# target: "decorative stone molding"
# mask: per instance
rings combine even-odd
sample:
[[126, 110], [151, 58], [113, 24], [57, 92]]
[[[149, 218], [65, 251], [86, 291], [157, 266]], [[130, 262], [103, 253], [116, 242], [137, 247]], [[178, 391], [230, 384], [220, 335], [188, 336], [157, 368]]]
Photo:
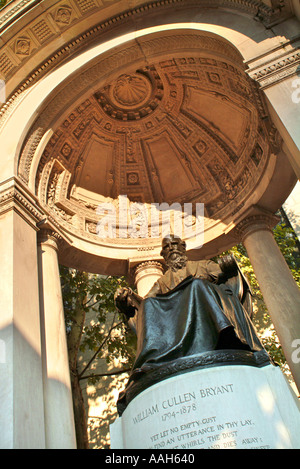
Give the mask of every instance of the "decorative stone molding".
[[275, 84], [291, 76], [296, 75], [299, 68], [300, 62], [300, 49], [296, 50], [290, 51], [289, 54], [271, 61], [268, 63], [261, 66], [257, 69], [257, 68], [250, 69], [248, 72], [251, 78], [258, 82], [261, 88], [266, 88]]
[[[240, 10], [252, 15], [256, 15], [257, 19], [269, 23], [274, 22], [284, 10], [289, 11], [289, 6], [286, 0], [279, 1], [279, 5], [275, 8], [270, 7], [264, 3], [254, 0], [192, 0], [188, 1], [180, 0], [159, 0], [149, 2], [141, 6], [136, 7], [124, 13], [124, 15], [129, 16], [137, 14], [141, 12], [149, 12], [154, 9], [166, 7], [171, 7], [175, 4], [180, 5], [185, 3], [191, 6], [196, 5], [212, 7], [222, 7], [236, 9]], [[9, 24], [11, 20], [15, 20], [21, 15], [29, 9], [40, 3], [45, 3], [41, 0], [22, 0], [6, 11], [6, 13], [0, 18], [0, 26]], [[81, 11], [83, 14], [93, 9], [99, 5], [98, 0], [79, 0], [75, 3], [78, 3]], [[65, 2], [61, 2], [61, 8], [66, 8], [66, 6]], [[67, 5], [69, 10], [71, 5]]]
[[37, 199], [25, 185], [17, 178], [12, 178], [0, 184], [0, 215], [3, 215], [13, 210], [21, 216], [32, 228], [38, 232], [42, 231], [45, 234], [56, 240], [56, 242], [65, 242], [70, 243], [70, 240], [67, 235], [61, 233], [60, 228], [55, 219], [44, 210]]
[[[113, 55], [102, 57], [81, 75], [60, 89], [37, 119], [23, 147], [18, 174], [26, 184], [34, 179], [30, 172], [34, 168], [37, 195], [46, 212], [50, 214], [62, 231], [96, 246], [102, 245], [123, 248], [123, 256], [132, 249], [133, 243], [129, 236], [101, 239], [97, 234], [97, 225], [100, 219], [96, 212], [100, 202], [116, 203], [118, 194], [126, 194], [131, 203], [172, 202], [171, 198], [166, 201], [163, 190], [166, 186], [158, 164], [159, 152], [157, 142], [170, 151], [173, 168], [179, 167], [184, 184], [175, 185], [179, 190], [178, 202], [198, 201], [205, 204], [206, 219], [216, 226], [218, 220], [241, 213], [248, 195], [261, 179], [270, 157], [269, 132], [265, 106], [256, 85], [246, 74], [240, 56], [224, 41], [203, 33], [181, 31], [143, 38], [142, 48], [134, 43], [113, 51]], [[132, 107], [135, 111], [149, 101], [148, 81], [155, 90], [162, 89], [162, 99], [154, 111], [128, 123], [109, 114], [98, 100], [103, 94], [126, 112]], [[197, 110], [209, 108], [199, 103], [214, 101], [222, 116], [223, 107], [237, 110], [229, 139], [222, 131], [220, 120], [211, 126], [214, 116], [203, 117]], [[146, 241], [141, 237], [134, 240], [135, 251], [128, 254], [129, 259], [142, 260], [155, 257], [160, 248], [160, 241]], [[69, 110], [48, 141], [43, 143], [43, 155], [36, 151], [45, 131], [61, 114], [61, 108], [68, 109], [69, 104]], [[108, 155], [104, 170], [95, 172], [95, 165], [89, 163], [91, 170], [87, 171], [90, 145], [94, 145], [93, 155]], [[132, 64], [141, 58], [141, 50], [148, 49], [155, 55], [155, 61], [134, 69]], [[125, 96], [138, 83], [129, 81], [130, 76], [142, 76], [142, 87], [136, 98]], [[72, 103], [89, 84], [95, 91], [76, 103], [76, 108]], [[89, 188], [86, 177], [101, 174], [103, 181]], [[95, 88], [103, 72], [106, 76], [105, 85]], [[176, 56], [159, 55], [160, 51], [176, 50]], [[116, 64], [123, 64], [119, 77], [115, 72]], [[146, 245], [151, 246], [152, 252], [138, 251]], [[81, 188], [90, 191], [88, 200]], [[117, 85], [117, 94], [112, 96]], [[128, 69], [127, 78], [122, 80]], [[112, 72], [112, 80], [107, 78]]]
[[31, 42], [29, 38], [27, 37], [18, 37], [15, 43], [15, 53], [18, 55], [29, 55], [31, 50]]
[[[144, 60], [157, 53], [169, 52], [171, 50], [189, 49], [199, 53], [203, 50], [207, 52], [212, 50], [225, 58], [226, 57], [241, 67], [241, 57], [237, 50], [226, 41], [212, 37], [208, 37], [204, 34], [187, 31], [185, 34], [173, 35], [167, 40], [164, 38], [154, 38], [141, 42], [141, 44], [132, 43], [124, 48], [116, 52], [105, 54], [100, 58], [98, 63], [88, 70], [89, 80], [95, 80], [105, 74], [115, 71], [120, 64], [125, 65], [131, 61], [136, 60]], [[89, 34], [84, 34], [71, 43], [68, 44], [49, 58], [32, 73], [7, 100], [0, 110], [0, 129], [21, 98], [23, 93], [46, 73], [48, 73], [53, 67], [58, 65], [66, 58], [70, 58], [71, 52], [77, 50], [78, 43], [88, 38], [90, 41], [92, 36], [98, 28], [94, 28]], [[78, 95], [78, 89], [84, 87], [86, 82], [84, 76], [87, 74], [82, 74], [80, 81], [76, 80], [76, 85], [73, 86], [73, 92], [71, 87], [61, 93], [60, 100], [66, 101]]]
[[[210, 241], [224, 233], [224, 225], [232, 214], [240, 217], [249, 194], [256, 193], [259, 201], [261, 183], [270, 159], [270, 152], [265, 107], [259, 95], [258, 86], [246, 75], [241, 55], [225, 40], [211, 33], [188, 31], [163, 31], [158, 34], [141, 37], [99, 56], [61, 83], [57, 82], [46, 104], [42, 106], [21, 150], [18, 175], [24, 184], [32, 184], [42, 208], [55, 228], [70, 238], [78, 250], [91, 249], [90, 256], [98, 255], [102, 246], [107, 247], [106, 256], [113, 259], [116, 265], [122, 259], [122, 273], [127, 268], [127, 259], [141, 260], [159, 258], [160, 242], [114, 238], [102, 241], [97, 234], [97, 209], [99, 198], [91, 196], [84, 198], [77, 187], [115, 201], [118, 194], [126, 194], [133, 203], [156, 201], [202, 202], [208, 211]], [[86, 166], [88, 144], [95, 143], [92, 154], [107, 158], [106, 192], [101, 192], [104, 184], [97, 184], [95, 192], [76, 182]], [[157, 164], [159, 146], [172, 150], [174, 158], [168, 158], [181, 169], [176, 173], [184, 176], [184, 184], [172, 184], [180, 189], [178, 198], [171, 194], [169, 200], [165, 200], [163, 178]], [[162, 96], [157, 108], [129, 123], [109, 114], [102, 108], [96, 95], [101, 92], [126, 114], [148, 104], [150, 96], [162, 81]], [[213, 99], [220, 111], [223, 105], [238, 110], [228, 123], [234, 122], [234, 127], [228, 135], [223, 131], [222, 122], [215, 120], [215, 116], [199, 114], [198, 109], [209, 109]], [[63, 57], [56, 53], [27, 81], [24, 91]], [[152, 88], [145, 79], [130, 81], [131, 77], [152, 72], [160, 77], [155, 82], [147, 77]], [[70, 46], [70, 57], [80, 43], [84, 45], [88, 39], [84, 35]], [[89, 37], [91, 41], [100, 30], [95, 27]], [[173, 4], [184, 5], [188, 3], [169, 1], [168, 8]], [[144, 146], [139, 139], [139, 135], [145, 135]], [[104, 171], [90, 171], [90, 174], [104, 174]], [[137, 96], [127, 94], [138, 88]], [[63, 54], [67, 55], [68, 49], [66, 45]], [[65, 255], [71, 257], [71, 248]], [[145, 246], [152, 249], [144, 252]], [[168, 53], [174, 50], [174, 56]], [[88, 89], [94, 90], [88, 95]], [[216, 112], [221, 117], [223, 112]]]
[[38, 233], [38, 242], [41, 243], [49, 241], [50, 245], [52, 243], [54, 247], [59, 248], [64, 245], [71, 245], [71, 241], [67, 234], [64, 233], [59, 225], [54, 218], [52, 218], [50, 214], [46, 214], [41, 221], [37, 223]]
[[[16, 16], [24, 13], [25, 7], [27, 7], [30, 3], [33, 4], [32, 0], [21, 0], [16, 4], [12, 7], [8, 8], [5, 14], [1, 15], [0, 22], [0, 26], [4, 25], [7, 26], [10, 22], [11, 21], [17, 19]], [[40, 3], [41, 0], [37, 0], [33, 3]], [[36, 5], [30, 5], [32, 7]]]
[[122, 121], [135, 120], [148, 116], [156, 109], [163, 96], [163, 86], [158, 74], [153, 73], [142, 73], [122, 74], [110, 85], [106, 87], [100, 92], [96, 94], [97, 99], [104, 112], [111, 117]]
[[[155, 136], [156, 131], [166, 128], [165, 141], [174, 141], [176, 153], [191, 184], [190, 191], [201, 192], [201, 202], [206, 204], [211, 213], [221, 209], [229, 211], [228, 202], [236, 198], [237, 193], [247, 185], [252, 177], [258, 178], [258, 166], [262, 168], [268, 157], [267, 132], [266, 125], [261, 120], [259, 128], [256, 128], [259, 117], [265, 117], [264, 105], [255, 87], [240, 69], [224, 61], [205, 57], [191, 56], [160, 61], [155, 65], [142, 68], [138, 75], [148, 74], [152, 83], [154, 75], [159, 82], [159, 76], [164, 77], [159, 89], [164, 89], [160, 105], [156, 107], [153, 120], [141, 107], [143, 114], [131, 124], [130, 130], [112, 114], [105, 116], [109, 111], [98, 102], [104, 94], [110, 95], [110, 85], [96, 93], [71, 112], [60, 128], [56, 130], [44, 152], [37, 170], [37, 187], [51, 169], [54, 161], [59, 159], [60, 172], [66, 170], [73, 175], [72, 184], [77, 184], [75, 175], [79, 174], [84, 163], [85, 154], [82, 150], [95, 135], [100, 135], [104, 145], [114, 146], [112, 163], [109, 167], [108, 180], [113, 182], [110, 190], [118, 190], [120, 194], [127, 194], [133, 200], [138, 200], [142, 192], [149, 191], [146, 195], [149, 200], [160, 202], [163, 197], [160, 178], [147, 146]], [[187, 94], [195, 90], [201, 94], [201, 84], [206, 83], [208, 99], [215, 99], [220, 108], [226, 103], [234, 108], [239, 108], [239, 116], [243, 114], [245, 133], [239, 137], [234, 149], [215, 128], [211, 128], [197, 115], [192, 107], [193, 97]], [[43, 130], [59, 111], [60, 106], [67, 106], [67, 100], [72, 99], [73, 93], [80, 93], [81, 85], [86, 86], [85, 76], [76, 79], [75, 88], [70, 82], [52, 101], [46, 112], [41, 115], [35, 124], [24, 146], [19, 165], [19, 175], [26, 184], [29, 179], [30, 170], [35, 153], [43, 134]], [[195, 49], [198, 41], [199, 48], [216, 47], [216, 53], [220, 52], [231, 57], [231, 50], [222, 42], [210, 37], [206, 38], [201, 34], [178, 34], [171, 37], [154, 38], [144, 42], [143, 46], [152, 48], [152, 52], [173, 48], [174, 42], [179, 42], [181, 47]], [[108, 73], [109, 63], [115, 64], [115, 56], [106, 62], [105, 58], [91, 70], [86, 71], [90, 80], [95, 73], [95, 79], [99, 79], [101, 72]], [[203, 175], [191, 169], [196, 162], [198, 166], [200, 157], [206, 159], [213, 146], [214, 159], [205, 161], [205, 181], [202, 181]], [[126, 56], [122, 49], [114, 54], [123, 61], [138, 57], [138, 45], [126, 49]], [[214, 203], [209, 205], [210, 200], [203, 200], [203, 193], [208, 180], [210, 197]], [[220, 163], [225, 158], [228, 162], [225, 173], [219, 169]], [[225, 188], [228, 199], [219, 200], [220, 192]], [[212, 73], [219, 76], [218, 83], [210, 81]], [[140, 134], [148, 139], [146, 145], [140, 144]], [[186, 148], [190, 141], [193, 149], [186, 155]], [[151, 188], [145, 185], [145, 181], [151, 177]], [[118, 175], [118, 164], [122, 164], [122, 171]], [[248, 164], [247, 157], [249, 152], [253, 155]], [[241, 149], [243, 156], [238, 159], [237, 154]], [[123, 164], [123, 149], [126, 154], [126, 160]], [[257, 149], [252, 148], [254, 139], [257, 144]], [[203, 138], [195, 138], [200, 131]], [[251, 114], [251, 122], [245, 122]], [[64, 202], [60, 198], [60, 209]], [[237, 173], [235, 168], [237, 164], [239, 168]], [[66, 141], [65, 131], [69, 136]], [[113, 197], [112, 193], [105, 194]], [[190, 86], [183, 86], [183, 82]]]

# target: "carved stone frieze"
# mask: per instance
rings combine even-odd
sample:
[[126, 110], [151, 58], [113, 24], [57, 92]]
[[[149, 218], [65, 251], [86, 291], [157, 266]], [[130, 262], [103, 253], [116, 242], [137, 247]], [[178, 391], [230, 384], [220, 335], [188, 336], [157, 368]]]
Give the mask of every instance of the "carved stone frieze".
[[[24, 65], [25, 61], [32, 58], [33, 54], [41, 51], [45, 44], [58, 38], [61, 34], [62, 29], [65, 30], [82, 21], [84, 25], [90, 15], [97, 15], [101, 18], [100, 23], [95, 26], [95, 21], [92, 20], [93, 27], [79, 34], [72, 40], [48, 57], [46, 61], [38, 65], [26, 78], [7, 100], [6, 104], [1, 109], [1, 116], [12, 110], [20, 94], [30, 85], [65, 59], [69, 57], [91, 41], [95, 40], [104, 33], [112, 29], [135, 19], [142, 18], [150, 13], [157, 12], [160, 16], [166, 14], [176, 6], [177, 11], [202, 8], [223, 8], [239, 11], [243, 14], [247, 14], [259, 21], [269, 26], [281, 20], [290, 13], [288, 1], [281, 1], [277, 7], [273, 8], [255, 0], [170, 0], [166, 1], [162, 0], [146, 2], [141, 6], [129, 3], [129, 8], [112, 16], [106, 16], [106, 7], [110, 6], [99, 0], [81, 0], [77, 2], [72, 0], [56, 2], [54, 6], [44, 0], [44, 8], [36, 19], [26, 22], [23, 30], [16, 32], [21, 36], [28, 37], [16, 46], [15, 41], [16, 33], [12, 33], [13, 39], [6, 41], [0, 53], [0, 73], [6, 81], [15, 73], [18, 67]], [[0, 19], [0, 30], [5, 28], [20, 18], [24, 20], [30, 11], [29, 0], [16, 1], [11, 8], [7, 7]], [[218, 75], [212, 72], [209, 79], [216, 80]], [[34, 43], [34, 48], [29, 44], [28, 40]]]
[[65, 4], [60, 6], [54, 11], [53, 16], [54, 19], [56, 23], [60, 26], [68, 25], [71, 23], [72, 19], [72, 15], [73, 13], [72, 8], [69, 4]]
[[21, 37], [17, 39], [15, 43], [15, 53], [18, 55], [29, 55], [31, 50], [31, 42], [29, 38], [27, 37]]
[[[289, 10], [289, 3], [285, 0], [281, 0], [277, 3], [277, 7], [273, 8], [263, 2], [258, 2], [255, 0], [201, 0], [190, 0], [189, 2], [185, 2], [182, 0], [170, 0], [166, 2], [162, 0], [152, 1], [142, 5], [142, 7], [135, 6], [135, 1], [129, 1], [128, 3], [131, 11], [124, 13], [125, 17], [146, 11], [147, 12], [154, 8], [172, 8], [174, 4], [180, 5], [184, 3], [188, 4], [191, 6], [196, 4], [203, 7], [208, 6], [224, 6], [228, 8], [235, 8], [251, 14], [256, 14], [264, 21], [274, 21], [283, 10]], [[24, 10], [31, 1], [32, 0], [21, 0], [5, 11], [5, 14], [0, 19], [0, 27], [13, 20], [19, 15], [23, 13]], [[86, 12], [100, 6], [101, 7], [103, 3], [107, 3], [99, 0], [78, 0], [76, 1], [82, 13]], [[66, 4], [63, 0], [60, 4], [64, 5]]]
[[249, 74], [252, 78], [258, 82], [261, 88], [266, 88], [289, 77], [294, 75], [297, 76], [297, 71], [299, 70], [300, 58], [300, 52], [299, 48], [293, 49], [287, 55], [285, 52], [284, 56], [281, 56], [276, 59], [261, 66], [256, 68], [249, 69]]

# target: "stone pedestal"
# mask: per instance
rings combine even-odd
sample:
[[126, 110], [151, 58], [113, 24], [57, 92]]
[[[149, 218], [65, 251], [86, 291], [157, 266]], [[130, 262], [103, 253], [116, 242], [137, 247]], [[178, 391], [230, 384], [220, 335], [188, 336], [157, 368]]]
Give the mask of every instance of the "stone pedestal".
[[242, 365], [231, 365], [204, 369], [179, 375], [165, 380], [150, 387], [132, 400], [121, 417], [117, 419], [111, 427], [111, 449], [178, 449], [182, 450], [205, 449], [293, 449], [300, 448], [300, 409], [298, 400], [279, 368], [269, 364], [261, 368]]

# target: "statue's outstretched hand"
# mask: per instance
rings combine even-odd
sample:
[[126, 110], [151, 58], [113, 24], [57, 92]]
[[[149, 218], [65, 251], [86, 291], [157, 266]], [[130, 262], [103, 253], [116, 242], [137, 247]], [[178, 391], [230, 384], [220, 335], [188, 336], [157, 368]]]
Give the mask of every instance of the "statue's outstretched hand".
[[122, 302], [120, 303], [127, 302], [128, 292], [129, 294], [129, 290], [130, 289], [122, 287], [124, 288], [118, 288], [115, 293], [114, 298], [115, 302], [117, 303]]
[[125, 314], [127, 318], [133, 317], [135, 314], [137, 307], [136, 301], [135, 300], [135, 296], [133, 292], [130, 288], [120, 288], [116, 290], [114, 297], [115, 304], [117, 308], [121, 313]]

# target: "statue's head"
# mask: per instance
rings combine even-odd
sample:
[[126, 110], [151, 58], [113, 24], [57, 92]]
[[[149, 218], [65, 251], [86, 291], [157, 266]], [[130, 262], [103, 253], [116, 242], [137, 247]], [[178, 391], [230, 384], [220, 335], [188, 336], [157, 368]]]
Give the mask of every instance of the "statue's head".
[[162, 239], [162, 248], [161, 253], [167, 265], [173, 270], [177, 270], [185, 265], [187, 260], [186, 251], [186, 245], [185, 241], [180, 238], [174, 235], [170, 235]]

